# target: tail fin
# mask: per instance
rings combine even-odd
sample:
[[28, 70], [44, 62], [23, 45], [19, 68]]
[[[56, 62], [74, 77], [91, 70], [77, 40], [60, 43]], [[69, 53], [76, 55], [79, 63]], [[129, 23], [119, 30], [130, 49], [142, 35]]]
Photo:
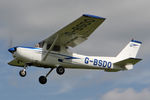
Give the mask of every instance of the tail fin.
[[131, 40], [127, 45], [117, 56], [117, 58], [121, 60], [129, 58], [136, 58], [136, 56], [140, 47], [142, 43], [142, 42], [135, 40]]

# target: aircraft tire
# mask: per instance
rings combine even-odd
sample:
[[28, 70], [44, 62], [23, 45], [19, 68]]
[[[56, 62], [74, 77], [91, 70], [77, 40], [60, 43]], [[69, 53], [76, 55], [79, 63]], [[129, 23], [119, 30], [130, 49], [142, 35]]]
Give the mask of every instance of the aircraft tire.
[[57, 74], [61, 75], [64, 74], [65, 70], [62, 66], [59, 66], [59, 68], [58, 66], [56, 70]]
[[24, 70], [20, 70], [19, 74], [21, 77], [25, 77], [26, 75], [26, 71]]
[[39, 78], [39, 82], [42, 84], [46, 84], [47, 80], [48, 79], [44, 76], [40, 76]]

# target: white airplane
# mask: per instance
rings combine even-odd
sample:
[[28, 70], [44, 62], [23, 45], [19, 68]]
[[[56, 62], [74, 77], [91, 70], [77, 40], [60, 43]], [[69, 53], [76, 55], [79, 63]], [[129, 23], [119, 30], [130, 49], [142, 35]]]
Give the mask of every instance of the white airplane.
[[128, 70], [133, 69], [133, 65], [142, 60], [143, 59], [137, 58], [136, 57], [137, 53], [142, 43], [142, 42], [135, 40], [132, 39], [122, 51], [115, 57], [110, 57], [90, 56], [82, 55], [68, 51], [68, 47], [74, 47], [78, 45], [87, 39], [92, 33], [96, 28], [104, 22], [105, 18], [93, 15], [85, 14], [84, 13], [81, 17], [74, 21], [70, 24], [58, 31], [56, 33], [51, 36], [40, 42], [34, 47], [30, 47], [18, 46], [11, 48], [8, 49], [9, 52], [11, 52], [14, 58], [11, 62], [8, 63], [9, 65], [23, 67], [23, 68], [24, 69], [19, 72], [20, 76], [25, 77], [26, 75], [26, 69], [28, 66], [32, 66], [46, 68], [50, 68], [50, 70], [45, 76], [41, 76], [39, 77], [39, 81], [41, 84], [45, 84], [47, 82], [47, 78], [50, 73], [56, 68], [56, 72], [60, 75], [64, 74], [65, 70], [65, 68], [84, 69], [88, 69], [103, 70], [107, 72], [115, 72], [123, 70]]

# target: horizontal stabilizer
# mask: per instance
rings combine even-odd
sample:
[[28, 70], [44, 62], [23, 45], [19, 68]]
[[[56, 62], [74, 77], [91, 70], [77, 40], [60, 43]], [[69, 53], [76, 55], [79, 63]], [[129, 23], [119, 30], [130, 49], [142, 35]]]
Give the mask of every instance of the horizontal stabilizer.
[[137, 58], [127, 58], [129, 59], [122, 60], [113, 64], [116, 66], [118, 66], [124, 68], [129, 69], [125, 67], [127, 67], [127, 66], [136, 64], [137, 63], [143, 59]]

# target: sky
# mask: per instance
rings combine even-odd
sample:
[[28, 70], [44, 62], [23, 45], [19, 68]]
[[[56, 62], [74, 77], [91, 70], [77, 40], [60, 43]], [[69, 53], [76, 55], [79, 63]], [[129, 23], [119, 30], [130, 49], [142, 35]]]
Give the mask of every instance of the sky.
[[[4, 100], [16, 100], [21, 98], [23, 100], [33, 99], [38, 100], [60, 100], [114, 100], [148, 100], [150, 97], [150, 69], [149, 65], [150, 57], [150, 45], [149, 47], [150, 39], [150, 19], [149, 21], [150, 15], [149, 11], [150, 7], [150, 0], [0, 0], [0, 47], [1, 45], [0, 54], [0, 98]], [[30, 67], [27, 70], [27, 76], [22, 79], [19, 75], [19, 71], [23, 68], [13, 67], [6, 64], [13, 59], [11, 55], [7, 49], [11, 46], [9, 45], [16, 46], [20, 45], [25, 46], [33, 46], [37, 43], [51, 35], [63, 27], [76, 19], [84, 14], [91, 14], [107, 18], [106, 19], [105, 22], [90, 36], [88, 40], [76, 47], [71, 49], [72, 51], [77, 53], [86, 55], [111, 56], [116, 56], [132, 38], [137, 40], [142, 41], [142, 45], [137, 56], [143, 59], [142, 61], [135, 65], [133, 70], [117, 72], [118, 73], [110, 73], [102, 71], [96, 70], [84, 70], [66, 69], [65, 73], [61, 76], [57, 75], [55, 70], [49, 75], [47, 85], [41, 85], [38, 81], [39, 76], [44, 75], [49, 71], [49, 69]]]

